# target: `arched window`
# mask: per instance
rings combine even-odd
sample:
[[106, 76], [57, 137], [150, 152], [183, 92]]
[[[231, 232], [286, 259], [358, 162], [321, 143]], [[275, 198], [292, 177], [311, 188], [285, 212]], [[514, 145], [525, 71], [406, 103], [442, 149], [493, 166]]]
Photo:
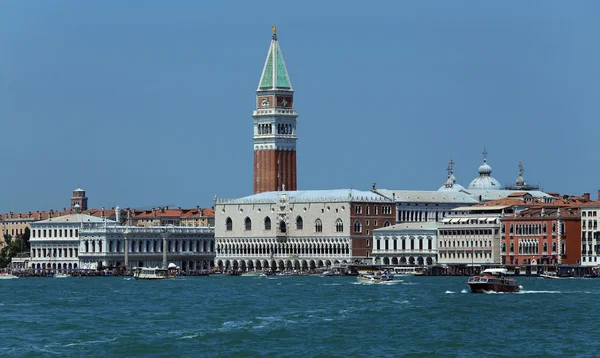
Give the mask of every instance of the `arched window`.
[[286, 225], [285, 221], [281, 220], [280, 220], [279, 224], [279, 228], [281, 233], [286, 233], [287, 229], [286, 231]]
[[556, 243], [552, 243], [552, 252], [556, 252]]
[[226, 231], [232, 231], [233, 223], [232, 225], [232, 220], [229, 216], [226, 220]]
[[391, 225], [390, 221], [386, 221], [384, 224], [384, 227], [387, 227]]
[[504, 252], [506, 251], [506, 246], [504, 242], [501, 246], [501, 251]]
[[252, 226], [251, 219], [248, 217], [247, 216], [244, 220], [244, 224], [245, 224], [244, 226], [246, 231], [250, 231]]
[[299, 215], [296, 219], [296, 229], [298, 230], [302, 230], [303, 228], [303, 220]]
[[315, 232], [322, 232], [322, 223], [320, 219], [317, 219], [315, 222]]
[[547, 243], [544, 243], [543, 246], [543, 251], [546, 252], [547, 252]]
[[358, 233], [362, 232], [362, 226], [359, 220], [356, 220], [354, 224], [354, 232]]
[[342, 220], [338, 218], [336, 221], [336, 232], [343, 232], [343, 222]]
[[271, 219], [269, 217], [265, 217], [264, 222], [264, 230], [271, 230]]
[[514, 251], [514, 243], [511, 243], [510, 246], [510, 252], [513, 253]]

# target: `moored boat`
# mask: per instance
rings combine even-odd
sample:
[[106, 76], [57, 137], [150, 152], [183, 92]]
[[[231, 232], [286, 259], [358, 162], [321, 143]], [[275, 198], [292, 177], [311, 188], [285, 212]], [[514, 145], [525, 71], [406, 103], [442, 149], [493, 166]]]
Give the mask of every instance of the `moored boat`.
[[487, 269], [483, 271], [478, 275], [470, 277], [467, 283], [473, 293], [498, 292], [504, 292], [508, 293], [513, 292], [519, 292], [521, 287], [520, 287], [515, 279], [507, 278], [506, 275], [507, 270], [503, 268], [495, 268], [493, 269]]
[[66, 278], [71, 277], [71, 275], [63, 273], [59, 273], [54, 275], [54, 278]]
[[151, 280], [164, 279], [168, 279], [169, 277], [168, 269], [159, 268], [137, 267], [134, 272], [134, 277], [137, 281], [139, 279]]

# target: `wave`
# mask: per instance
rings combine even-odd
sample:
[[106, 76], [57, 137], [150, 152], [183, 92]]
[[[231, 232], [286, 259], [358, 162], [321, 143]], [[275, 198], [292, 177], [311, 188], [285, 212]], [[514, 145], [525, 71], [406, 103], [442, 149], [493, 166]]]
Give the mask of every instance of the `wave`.
[[448, 290], [444, 292], [447, 294], [454, 294], [457, 292]]
[[563, 292], [561, 291], [540, 290], [538, 291], [533, 290], [523, 290], [517, 293], [524, 294], [560, 294]]

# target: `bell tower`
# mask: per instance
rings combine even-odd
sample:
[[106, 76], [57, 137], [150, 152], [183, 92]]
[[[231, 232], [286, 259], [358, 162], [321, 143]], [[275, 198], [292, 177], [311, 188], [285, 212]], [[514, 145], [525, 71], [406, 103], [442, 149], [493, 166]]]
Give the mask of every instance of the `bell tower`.
[[276, 27], [272, 26], [272, 39], [256, 93], [256, 109], [253, 113], [254, 123], [254, 134], [253, 138], [254, 150], [254, 193], [285, 190], [290, 191], [297, 191], [296, 158], [296, 119], [298, 115], [293, 106], [293, 90], [283, 58], [277, 37]]

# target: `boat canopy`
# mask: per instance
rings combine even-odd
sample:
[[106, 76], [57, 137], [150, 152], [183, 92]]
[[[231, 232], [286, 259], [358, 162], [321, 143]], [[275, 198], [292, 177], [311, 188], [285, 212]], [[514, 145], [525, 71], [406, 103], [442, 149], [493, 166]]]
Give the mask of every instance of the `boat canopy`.
[[481, 272], [483, 273], [494, 274], [505, 274], [507, 273], [507, 269], [505, 268], [488, 268]]

